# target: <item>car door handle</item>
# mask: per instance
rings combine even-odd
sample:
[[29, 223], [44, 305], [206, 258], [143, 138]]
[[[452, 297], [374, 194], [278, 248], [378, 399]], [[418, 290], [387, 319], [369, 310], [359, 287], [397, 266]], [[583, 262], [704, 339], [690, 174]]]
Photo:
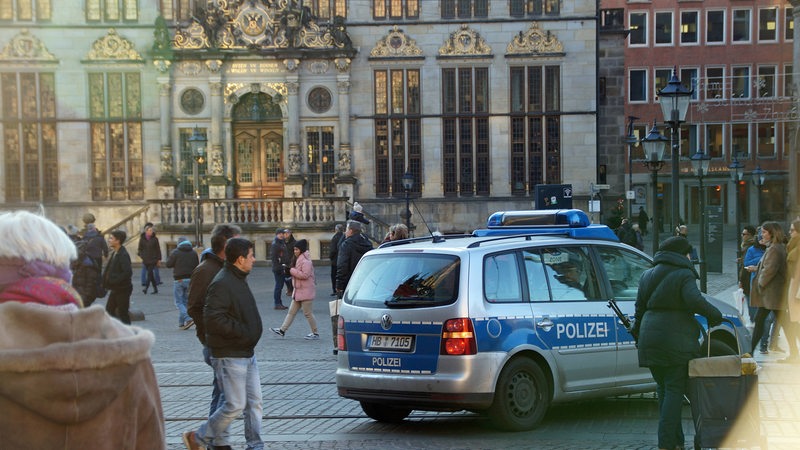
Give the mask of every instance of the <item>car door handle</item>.
[[537, 327], [541, 328], [545, 331], [548, 332], [554, 325], [553, 321], [548, 317], [544, 317], [539, 321], [536, 324]]

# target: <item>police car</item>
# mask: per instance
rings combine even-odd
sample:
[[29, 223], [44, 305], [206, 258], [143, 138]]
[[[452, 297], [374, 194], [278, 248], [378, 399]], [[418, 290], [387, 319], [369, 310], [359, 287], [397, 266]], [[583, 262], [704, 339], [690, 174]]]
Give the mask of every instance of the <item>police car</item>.
[[[632, 317], [641, 273], [653, 265], [650, 256], [620, 242], [608, 227], [591, 224], [586, 214], [578, 210], [503, 212], [490, 216], [487, 226], [468, 235], [428, 237], [389, 243], [363, 255], [344, 293], [339, 319], [337, 383], [338, 395], [359, 401], [364, 412], [376, 421], [401, 422], [413, 409], [442, 411], [467, 410], [485, 412], [497, 427], [509, 430], [534, 429], [552, 403], [654, 391], [655, 385], [648, 370], [639, 367], [634, 340], [607, 303], [614, 299], [622, 312]], [[728, 323], [710, 330], [714, 354], [734, 354], [739, 337], [742, 348], [749, 348], [749, 334], [735, 308], [709, 298], [737, 328], [737, 335]], [[705, 328], [705, 318], [697, 317]]]

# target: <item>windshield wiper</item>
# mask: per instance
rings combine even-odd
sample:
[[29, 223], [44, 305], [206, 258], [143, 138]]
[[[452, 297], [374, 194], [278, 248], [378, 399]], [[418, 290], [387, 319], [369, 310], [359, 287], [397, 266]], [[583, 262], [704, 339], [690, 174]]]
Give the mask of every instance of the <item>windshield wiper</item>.
[[450, 303], [446, 300], [438, 300], [428, 297], [398, 297], [384, 302], [385, 305], [390, 308], [410, 308], [424, 306], [426, 307], [443, 305]]

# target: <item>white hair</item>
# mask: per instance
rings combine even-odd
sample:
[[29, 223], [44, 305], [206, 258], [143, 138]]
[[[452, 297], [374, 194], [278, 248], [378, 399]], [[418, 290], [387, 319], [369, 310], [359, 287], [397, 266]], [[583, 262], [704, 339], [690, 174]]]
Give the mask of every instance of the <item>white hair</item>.
[[0, 257], [20, 258], [28, 262], [38, 260], [43, 261], [58, 267], [69, 268], [71, 260], [77, 259], [77, 253], [75, 245], [65, 232], [52, 222], [44, 217], [26, 211], [0, 212]]

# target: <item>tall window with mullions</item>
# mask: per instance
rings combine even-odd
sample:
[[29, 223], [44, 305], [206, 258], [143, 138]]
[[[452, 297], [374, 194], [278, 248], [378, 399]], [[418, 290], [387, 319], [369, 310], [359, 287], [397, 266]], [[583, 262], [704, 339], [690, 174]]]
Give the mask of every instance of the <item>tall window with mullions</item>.
[[421, 109], [420, 105], [421, 93], [420, 71], [416, 69], [374, 70], [375, 113], [376, 117], [374, 122], [375, 138], [375, 188], [377, 196], [399, 196], [404, 195], [402, 180], [404, 173], [409, 172], [414, 178], [412, 193], [417, 194], [421, 191], [422, 162], [421, 145]]
[[444, 196], [490, 196], [489, 101], [489, 83], [488, 68], [481, 67], [442, 68], [443, 122], [443, 144], [442, 173]]
[[308, 172], [310, 188], [310, 195], [315, 196], [329, 196], [335, 194], [335, 186], [334, 182], [335, 172], [334, 145], [334, 138], [333, 127], [306, 127]]
[[560, 66], [522, 66], [510, 68], [510, 103], [511, 109], [510, 128], [511, 140], [510, 169], [511, 191], [513, 195], [526, 195], [533, 191], [536, 184], [561, 184], [560, 107]]
[[[195, 156], [193, 155], [189, 139], [193, 134], [193, 128], [179, 128], [180, 142], [180, 161], [179, 165], [180, 169], [180, 188], [184, 198], [190, 199], [194, 199], [195, 195], [194, 190], [194, 172]], [[207, 166], [208, 159], [206, 158], [202, 163], [198, 163], [198, 187], [200, 198], [208, 198]], [[200, 134], [207, 138], [206, 129], [199, 129]]]

